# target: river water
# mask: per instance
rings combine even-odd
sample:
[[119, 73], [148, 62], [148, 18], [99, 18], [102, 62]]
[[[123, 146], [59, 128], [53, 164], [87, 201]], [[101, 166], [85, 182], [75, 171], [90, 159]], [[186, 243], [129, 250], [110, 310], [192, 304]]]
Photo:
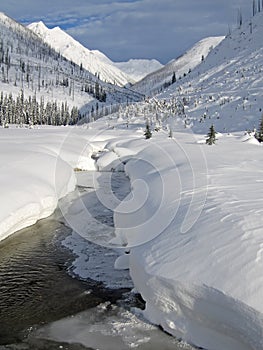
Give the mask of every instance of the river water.
[[[71, 350], [94, 349], [110, 350], [135, 348], [144, 350], [149, 349], [192, 349], [191, 347], [179, 342], [144, 320], [139, 309], [143, 307], [143, 302], [130, 291], [131, 282], [127, 271], [118, 273], [114, 271], [112, 263], [117, 255], [106, 247], [102, 247], [91, 242], [74, 232], [59, 219], [57, 213], [49, 218], [40, 221], [29, 228], [19, 231], [0, 243], [0, 350], [8, 349], [17, 350], [66, 349]], [[96, 215], [106, 224], [112, 227], [112, 212], [97, 204]], [[117, 192], [117, 184], [121, 182], [125, 183], [124, 174], [115, 174], [113, 178], [113, 186]], [[93, 197], [94, 189], [88, 186], [86, 195]], [[82, 183], [81, 191], [85, 194], [85, 187]], [[90, 226], [94, 232], [94, 221]], [[83, 251], [86, 252], [83, 260]], [[104, 264], [99, 263], [103, 260]]]

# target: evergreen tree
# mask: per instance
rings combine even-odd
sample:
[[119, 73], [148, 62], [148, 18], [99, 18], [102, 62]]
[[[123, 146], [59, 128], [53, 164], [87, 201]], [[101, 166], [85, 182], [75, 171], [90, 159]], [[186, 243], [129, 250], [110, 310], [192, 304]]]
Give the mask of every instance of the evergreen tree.
[[242, 12], [240, 7], [238, 10], [237, 20], [238, 28], [240, 29], [242, 27], [243, 21]]
[[146, 125], [146, 127], [144, 135], [146, 139], [150, 139], [152, 137], [152, 133], [150, 129], [149, 123], [147, 120]]
[[259, 125], [259, 129], [256, 131], [255, 136], [255, 137], [260, 143], [263, 142], [263, 116], [262, 114], [261, 120]]
[[216, 133], [213, 125], [211, 125], [211, 128], [210, 126], [209, 131], [207, 135], [206, 144], [211, 145], [215, 144], [216, 138]]
[[176, 81], [176, 76], [174, 71], [172, 78], [172, 83], [173, 85]]

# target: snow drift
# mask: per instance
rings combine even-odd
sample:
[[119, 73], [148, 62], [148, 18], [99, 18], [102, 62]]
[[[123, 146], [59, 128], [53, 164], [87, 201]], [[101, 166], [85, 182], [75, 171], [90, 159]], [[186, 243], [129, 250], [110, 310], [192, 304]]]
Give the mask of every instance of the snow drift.
[[[263, 201], [258, 191], [261, 180], [262, 167], [260, 163], [261, 147], [257, 144], [245, 143], [237, 136], [222, 136], [218, 145], [210, 147], [190, 140], [188, 135], [177, 133], [176, 140], [159, 140], [144, 148], [135, 156], [135, 160], [130, 160], [125, 168], [131, 179], [132, 195], [115, 210], [116, 237], [112, 242], [130, 248], [130, 272], [136, 288], [142, 295], [146, 303], [145, 316], [152, 322], [160, 325], [168, 332], [193, 344], [212, 350], [236, 350], [261, 349], [263, 345], [262, 339], [263, 311], [261, 300], [262, 292], [262, 253], [261, 234], [263, 225], [262, 208]], [[132, 148], [134, 142], [127, 142], [116, 146]], [[160, 157], [160, 148], [166, 153], [166, 157]]]

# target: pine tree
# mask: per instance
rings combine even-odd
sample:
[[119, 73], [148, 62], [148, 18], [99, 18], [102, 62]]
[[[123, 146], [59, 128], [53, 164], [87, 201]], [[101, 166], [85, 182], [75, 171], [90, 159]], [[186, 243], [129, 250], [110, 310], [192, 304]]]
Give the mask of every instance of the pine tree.
[[259, 129], [256, 131], [255, 136], [255, 137], [260, 143], [263, 142], [263, 116], [262, 114], [261, 120], [259, 125]]
[[207, 135], [206, 144], [211, 145], [215, 144], [216, 138], [216, 133], [213, 125], [211, 125], [211, 128], [210, 126], [209, 131]]
[[152, 133], [150, 129], [149, 123], [147, 120], [146, 125], [146, 127], [144, 135], [146, 139], [150, 139], [152, 137]]
[[172, 83], [173, 85], [176, 81], [176, 76], [174, 71], [172, 78]]
[[243, 21], [242, 13], [241, 8], [238, 9], [237, 20], [238, 28], [240, 29], [242, 27]]

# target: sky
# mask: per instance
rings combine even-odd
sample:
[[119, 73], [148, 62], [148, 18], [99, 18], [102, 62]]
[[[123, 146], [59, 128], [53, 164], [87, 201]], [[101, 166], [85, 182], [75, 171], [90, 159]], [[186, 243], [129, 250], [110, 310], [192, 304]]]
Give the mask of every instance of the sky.
[[132, 58], [141, 58], [156, 59], [164, 64], [179, 56], [201, 39], [210, 36], [226, 35], [230, 29], [236, 27], [238, 9], [241, 9], [244, 20], [251, 16], [252, 8], [252, 0], [112, 0], [0, 0], [0, 11], [25, 25], [42, 20], [49, 28], [60, 27], [89, 49], [97, 49], [101, 51], [114, 61], [126, 61]]

